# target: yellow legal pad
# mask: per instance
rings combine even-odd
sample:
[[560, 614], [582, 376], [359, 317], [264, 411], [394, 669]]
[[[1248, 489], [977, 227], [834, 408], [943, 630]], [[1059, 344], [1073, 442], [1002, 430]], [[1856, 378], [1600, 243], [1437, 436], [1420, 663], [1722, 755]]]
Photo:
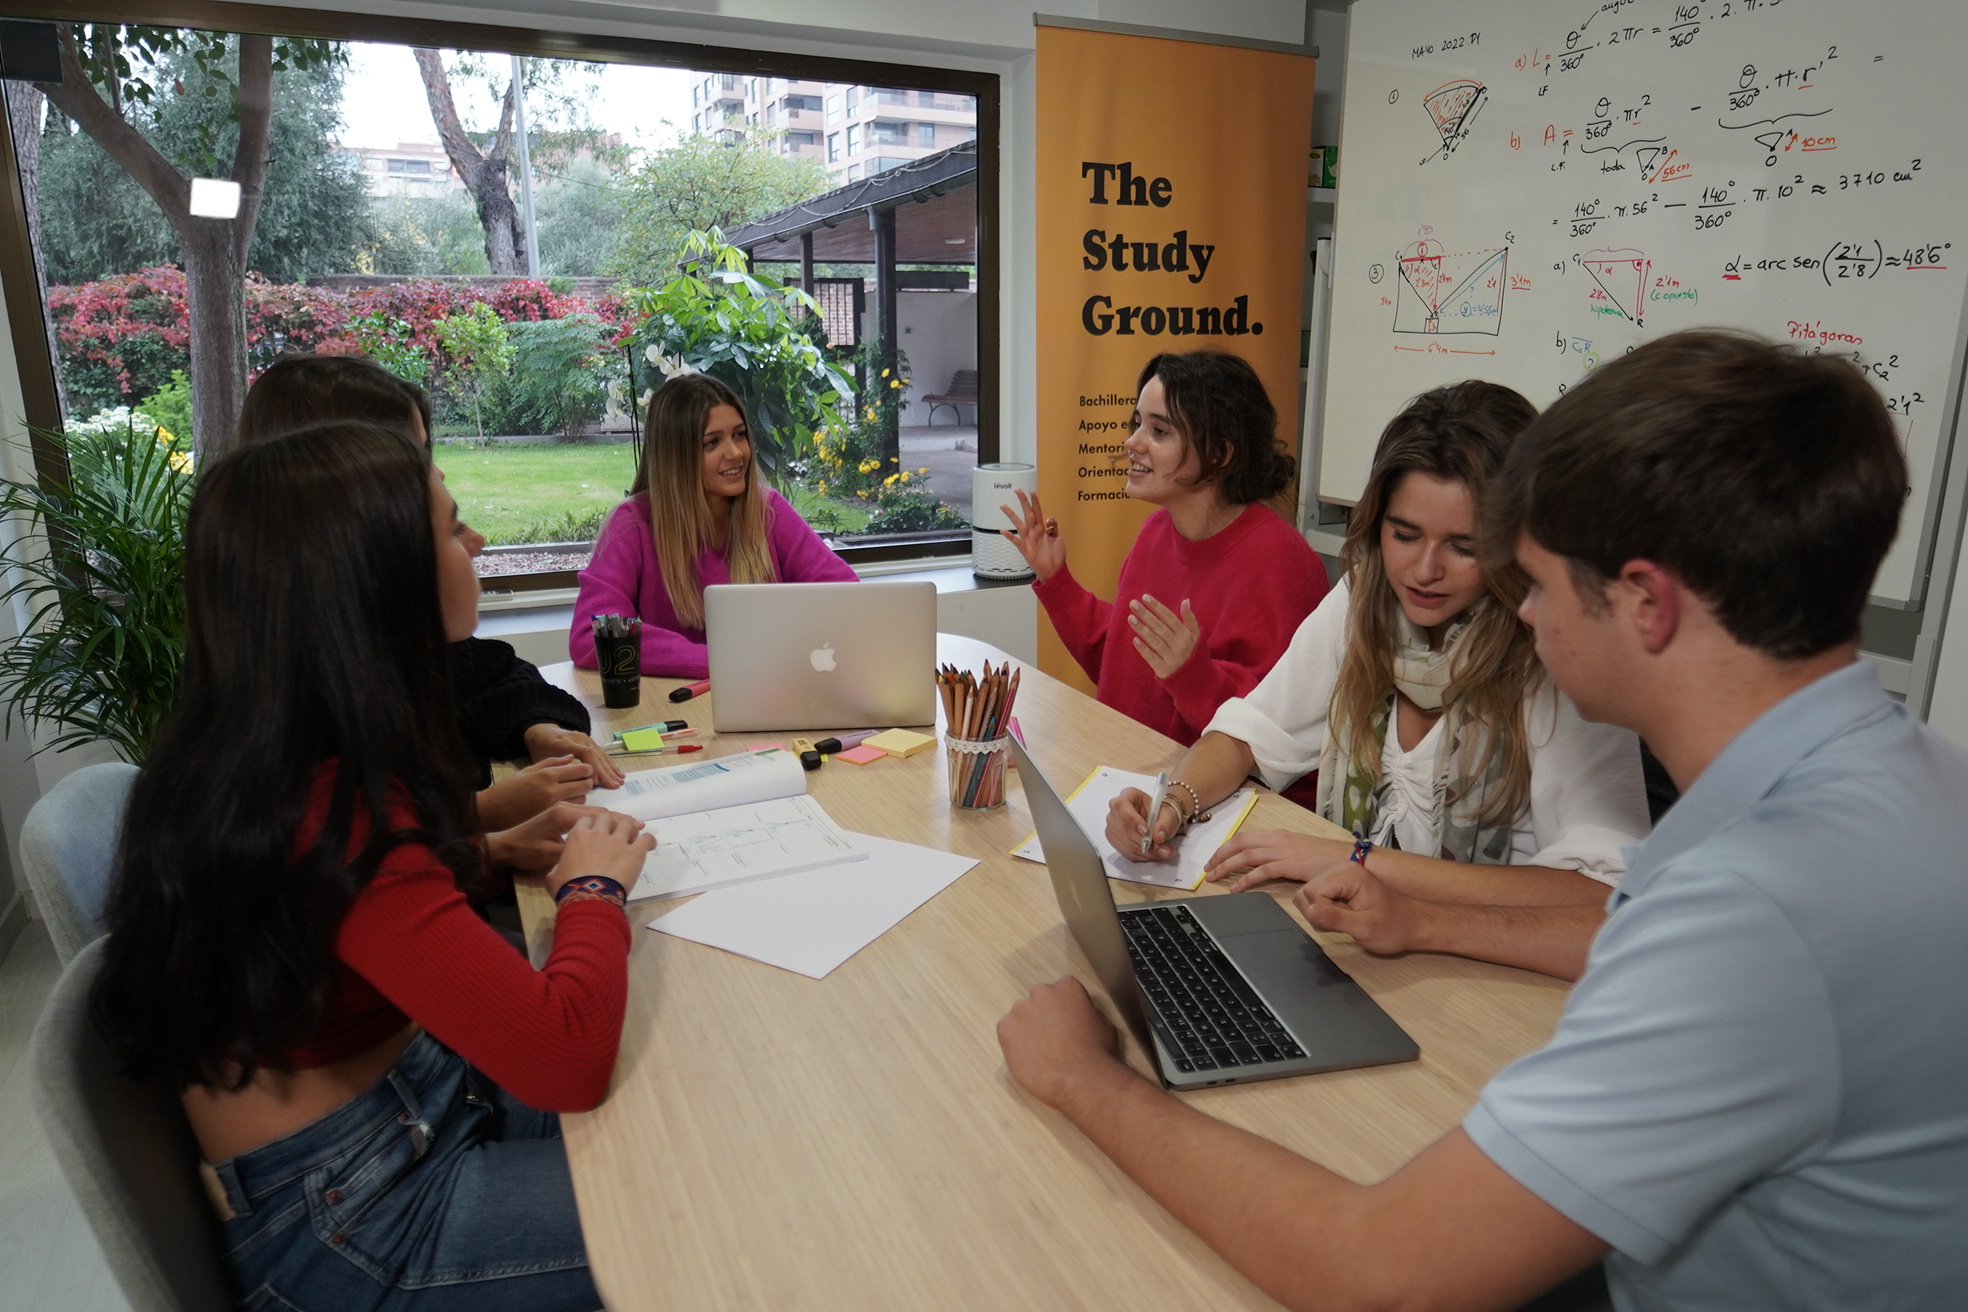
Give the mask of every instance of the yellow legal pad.
[[864, 745], [876, 747], [893, 756], [905, 758], [932, 747], [936, 741], [934, 737], [903, 729], [891, 729], [864, 739]]

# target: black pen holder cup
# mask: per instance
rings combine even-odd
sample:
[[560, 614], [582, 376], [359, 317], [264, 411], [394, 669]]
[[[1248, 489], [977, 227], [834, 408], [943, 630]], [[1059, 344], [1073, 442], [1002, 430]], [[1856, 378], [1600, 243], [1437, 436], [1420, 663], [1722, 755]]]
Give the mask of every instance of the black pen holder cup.
[[641, 695], [639, 636], [608, 637], [598, 635], [595, 640], [597, 662], [603, 689], [604, 705], [611, 709], [624, 709], [639, 706]]

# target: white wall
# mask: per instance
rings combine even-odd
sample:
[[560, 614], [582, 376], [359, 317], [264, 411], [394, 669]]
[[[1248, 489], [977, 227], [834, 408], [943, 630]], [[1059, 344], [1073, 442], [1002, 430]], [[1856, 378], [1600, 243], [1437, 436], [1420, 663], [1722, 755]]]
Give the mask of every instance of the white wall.
[[[0, 958], [11, 947], [10, 928], [16, 894], [26, 900], [28, 887], [19, 862], [19, 831], [32, 804], [61, 777], [84, 765], [116, 758], [106, 744], [83, 747], [66, 752], [32, 755], [39, 744], [27, 726], [15, 721], [0, 738], [0, 832], [4, 832], [4, 849], [0, 851]], [[27, 482], [35, 476], [23, 418], [24, 404], [7, 316], [0, 314], [0, 477]], [[0, 643], [12, 642], [23, 630], [30, 612], [23, 598], [0, 607]], [[38, 551], [39, 543], [22, 537], [25, 524], [0, 521], [0, 536], [10, 557], [20, 550]], [[18, 576], [8, 569], [4, 580], [9, 587]], [[29, 349], [42, 349], [39, 339]]]
[[[898, 297], [899, 347], [907, 355], [911, 385], [901, 421], [902, 425], [928, 425], [930, 407], [919, 398], [945, 392], [957, 370], [978, 369], [977, 334], [977, 294], [969, 292], [900, 291]], [[957, 422], [947, 409], [938, 411], [940, 424], [950, 425]], [[975, 423], [975, 408], [963, 408], [962, 422]]]

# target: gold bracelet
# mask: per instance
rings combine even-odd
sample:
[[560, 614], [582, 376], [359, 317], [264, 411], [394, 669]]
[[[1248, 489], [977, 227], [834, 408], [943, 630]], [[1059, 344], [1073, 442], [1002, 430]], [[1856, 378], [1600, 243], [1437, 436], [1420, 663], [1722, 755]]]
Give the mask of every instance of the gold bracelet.
[[[1199, 795], [1191, 785], [1181, 780], [1170, 780], [1169, 788], [1180, 788], [1189, 794], [1192, 805], [1190, 811], [1184, 816], [1181, 806], [1177, 806], [1181, 827], [1185, 828], [1196, 822], [1209, 820], [1211, 816], [1203, 810]], [[1165, 793], [1164, 802], [1171, 800]]]

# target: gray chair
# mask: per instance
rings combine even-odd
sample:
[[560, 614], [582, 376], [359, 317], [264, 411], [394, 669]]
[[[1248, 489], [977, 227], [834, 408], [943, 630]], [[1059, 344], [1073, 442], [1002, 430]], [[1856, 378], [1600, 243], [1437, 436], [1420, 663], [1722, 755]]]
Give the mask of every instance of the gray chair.
[[85, 945], [108, 931], [103, 919], [107, 908], [115, 851], [131, 785], [139, 771], [136, 766], [118, 761], [84, 767], [57, 782], [31, 809], [23, 825], [20, 844], [23, 870], [62, 964], [71, 962]]
[[115, 1279], [134, 1312], [217, 1312], [232, 1305], [224, 1270], [218, 1223], [197, 1176], [198, 1150], [176, 1093], [157, 1081], [138, 1083], [127, 1078], [89, 1016], [89, 993], [103, 965], [104, 942], [100, 939], [84, 945], [53, 988], [32, 1038], [33, 1099], [55, 1157], [95, 1235]]

